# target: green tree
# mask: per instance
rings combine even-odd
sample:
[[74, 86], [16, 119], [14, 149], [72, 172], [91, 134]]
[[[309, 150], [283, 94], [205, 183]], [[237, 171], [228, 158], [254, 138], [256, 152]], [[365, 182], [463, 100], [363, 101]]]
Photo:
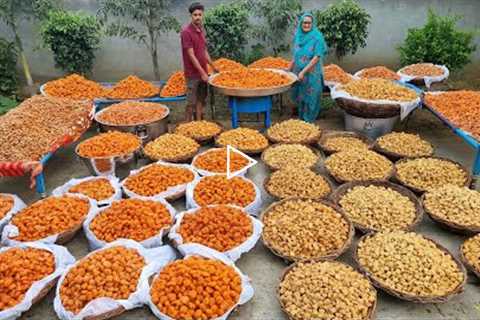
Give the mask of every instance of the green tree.
[[19, 33], [18, 26], [22, 19], [40, 21], [46, 17], [49, 11], [60, 6], [60, 0], [0, 0], [0, 19], [7, 27], [13, 35], [13, 40], [18, 51], [19, 56], [28, 86], [33, 86], [33, 80], [31, 74], [30, 69], [24, 50], [22, 40]]
[[293, 27], [297, 18], [302, 10], [301, 0], [246, 0], [249, 10], [254, 13], [254, 16], [259, 19], [261, 23], [255, 26], [253, 32], [257, 39], [265, 43], [264, 47], [272, 48], [274, 56], [278, 56], [280, 53], [288, 51], [293, 37]]
[[9, 98], [15, 97], [17, 92], [18, 86], [18, 82], [16, 69], [17, 59], [17, 50], [14, 43], [7, 41], [4, 39], [0, 38], [0, 96], [11, 97]]
[[365, 47], [368, 34], [368, 27], [371, 17], [365, 9], [361, 7], [356, 0], [342, 0], [342, 1], [328, 6], [325, 10], [315, 12], [319, 29], [323, 34], [330, 51], [333, 51], [339, 60], [348, 54], [355, 54], [360, 47]]
[[462, 68], [470, 62], [471, 55], [476, 49], [474, 42], [475, 33], [458, 29], [457, 26], [458, 21], [462, 19], [460, 16], [437, 16], [431, 8], [428, 13], [427, 22], [423, 27], [409, 29], [404, 43], [398, 48], [402, 65], [405, 65], [422, 62], [431, 62], [437, 64], [445, 65], [452, 70], [458, 70]]
[[245, 6], [241, 3], [233, 3], [229, 4], [220, 4], [206, 11], [205, 15], [204, 24], [206, 30], [210, 54], [215, 58], [224, 57], [234, 59], [238, 61], [242, 60], [244, 47], [247, 43], [249, 28], [249, 15]]
[[99, 9], [97, 14], [107, 25], [106, 31], [109, 36], [117, 36], [131, 39], [145, 46], [149, 51], [151, 56], [155, 78], [159, 81], [160, 77], [158, 59], [158, 43], [162, 34], [172, 30], [179, 31], [180, 27], [179, 23], [174, 17], [169, 14], [168, 10], [172, 0], [99, 0]]
[[41, 29], [41, 33], [44, 44], [53, 52], [56, 66], [69, 73], [76, 73], [85, 74], [91, 72], [94, 62], [95, 56], [95, 52], [99, 47], [101, 33], [100, 31], [101, 27], [97, 20], [94, 16], [78, 13], [63, 11], [52, 11], [42, 25]]

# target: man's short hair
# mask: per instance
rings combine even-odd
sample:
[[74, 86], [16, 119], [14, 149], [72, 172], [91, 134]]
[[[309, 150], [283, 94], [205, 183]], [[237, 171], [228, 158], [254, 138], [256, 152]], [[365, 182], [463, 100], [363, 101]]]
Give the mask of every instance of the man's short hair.
[[195, 10], [199, 10], [204, 11], [204, 5], [200, 4], [202, 3], [196, 2], [194, 3], [193, 3], [189, 6], [189, 10], [188, 8], [190, 14], [192, 14]]

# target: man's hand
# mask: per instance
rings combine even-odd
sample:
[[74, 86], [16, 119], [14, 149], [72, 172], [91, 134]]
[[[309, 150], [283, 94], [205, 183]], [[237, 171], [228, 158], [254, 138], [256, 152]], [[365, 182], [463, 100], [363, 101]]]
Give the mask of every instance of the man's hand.
[[204, 71], [201, 73], [201, 78], [204, 82], [208, 82], [209, 78], [207, 73]]

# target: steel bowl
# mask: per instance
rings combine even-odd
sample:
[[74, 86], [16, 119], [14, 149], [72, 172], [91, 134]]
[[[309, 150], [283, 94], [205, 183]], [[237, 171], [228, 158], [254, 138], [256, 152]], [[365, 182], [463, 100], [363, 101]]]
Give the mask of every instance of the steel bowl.
[[246, 97], [252, 97], [269, 96], [279, 94], [289, 90], [292, 86], [298, 79], [294, 73], [279, 69], [275, 69], [265, 68], [267, 70], [287, 76], [290, 80], [288, 84], [280, 86], [267, 88], [258, 88], [252, 89], [227, 87], [215, 85], [213, 81], [220, 73], [215, 74], [209, 77], [209, 84], [214, 87], [216, 91], [222, 94], [227, 96]]
[[132, 170], [136, 168], [138, 164], [138, 160], [140, 153], [141, 147], [134, 151], [130, 153], [123, 155], [119, 155], [111, 157], [98, 157], [92, 158], [81, 156], [78, 152], [78, 144], [75, 151], [77, 158], [81, 160], [85, 165], [89, 171], [93, 176], [104, 176], [113, 175], [118, 177], [119, 169], [128, 170], [128, 171]]
[[162, 105], [166, 110], [165, 116], [161, 119], [152, 122], [133, 125], [116, 125], [105, 123], [99, 120], [99, 116], [109, 108], [109, 107], [103, 109], [95, 114], [95, 120], [98, 124], [101, 132], [114, 131], [118, 131], [130, 133], [137, 135], [141, 140], [143, 145], [155, 139], [161, 135], [168, 132], [168, 119], [170, 110], [166, 105]]

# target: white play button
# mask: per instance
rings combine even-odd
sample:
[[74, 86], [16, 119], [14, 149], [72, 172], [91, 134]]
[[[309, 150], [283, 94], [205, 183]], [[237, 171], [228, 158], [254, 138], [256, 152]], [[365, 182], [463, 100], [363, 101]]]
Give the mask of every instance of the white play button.
[[[227, 179], [237, 176], [245, 172], [250, 168], [257, 164], [257, 161], [240, 151], [234, 148], [229, 145], [227, 145]], [[231, 172], [230, 167], [230, 153], [232, 152], [236, 153], [248, 160], [248, 164], [244, 167], [241, 169], [234, 172]]]

